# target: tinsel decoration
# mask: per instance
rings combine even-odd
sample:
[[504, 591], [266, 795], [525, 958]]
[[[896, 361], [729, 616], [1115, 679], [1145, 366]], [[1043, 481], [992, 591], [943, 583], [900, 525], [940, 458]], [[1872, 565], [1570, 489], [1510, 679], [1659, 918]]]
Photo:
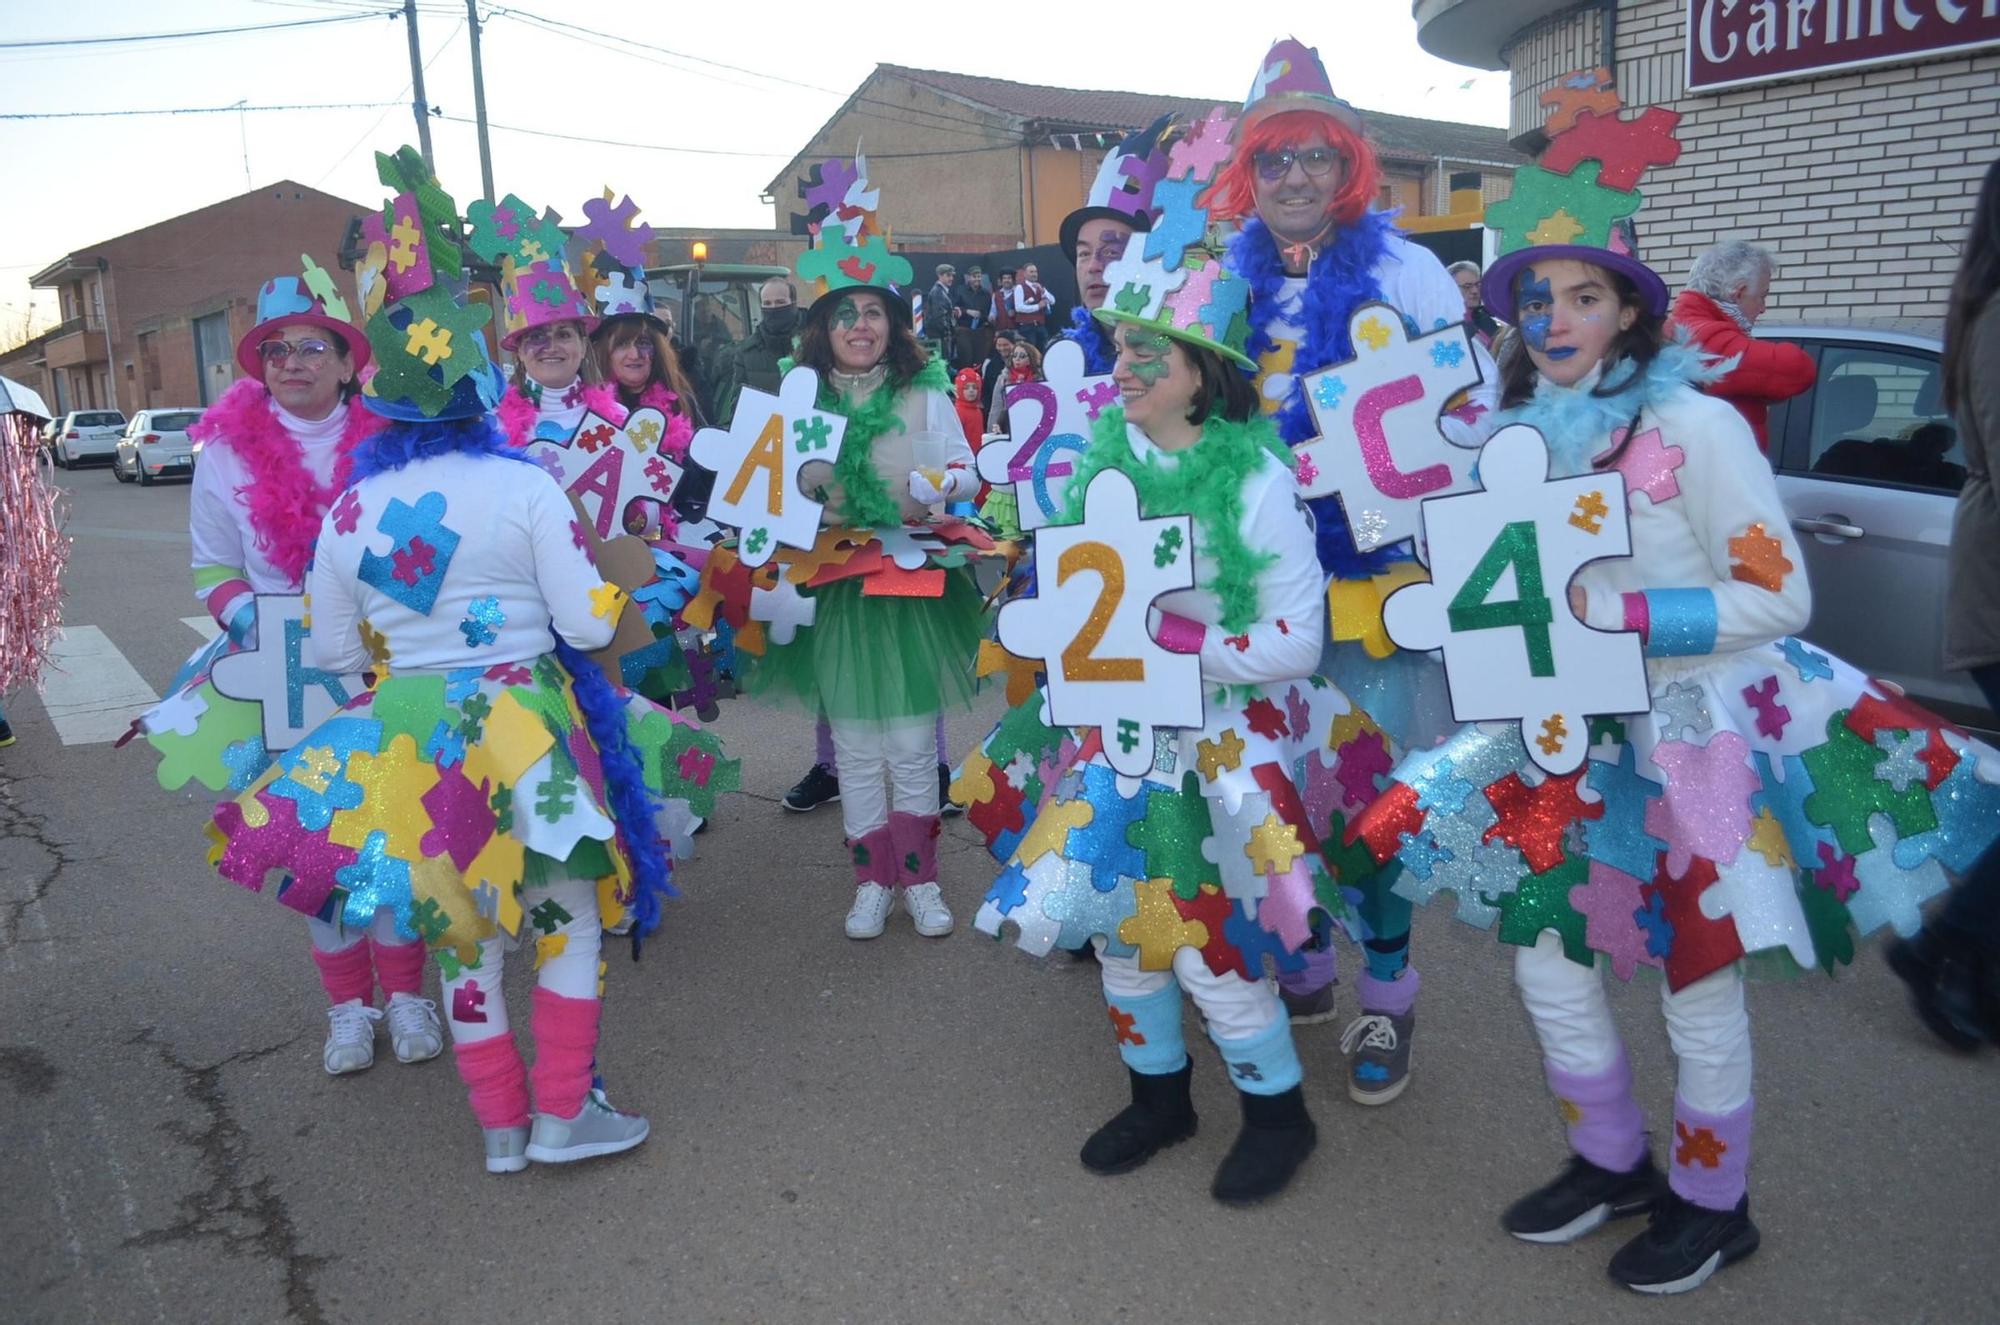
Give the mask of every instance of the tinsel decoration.
[[0, 415], [0, 695], [26, 682], [39, 689], [61, 621], [61, 574], [68, 560], [70, 541], [61, 531], [67, 515], [67, 498], [56, 488], [38, 429], [25, 415], [14, 413]]

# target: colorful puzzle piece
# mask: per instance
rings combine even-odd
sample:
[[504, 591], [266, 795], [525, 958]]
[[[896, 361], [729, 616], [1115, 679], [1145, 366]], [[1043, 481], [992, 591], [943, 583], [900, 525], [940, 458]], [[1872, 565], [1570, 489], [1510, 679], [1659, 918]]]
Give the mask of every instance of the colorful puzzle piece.
[[[816, 546], [824, 503], [809, 498], [799, 480], [800, 468], [809, 463], [834, 463], [839, 455], [846, 420], [817, 409], [818, 376], [810, 369], [796, 366], [785, 377], [776, 396], [751, 387], [742, 391], [729, 429], [703, 428], [693, 439], [690, 455], [718, 475], [708, 505], [708, 518], [744, 531], [737, 553], [746, 567], [760, 567], [771, 558], [778, 544], [803, 550]], [[816, 419], [825, 419], [829, 432], [827, 449], [803, 453], [786, 443], [796, 425]]]

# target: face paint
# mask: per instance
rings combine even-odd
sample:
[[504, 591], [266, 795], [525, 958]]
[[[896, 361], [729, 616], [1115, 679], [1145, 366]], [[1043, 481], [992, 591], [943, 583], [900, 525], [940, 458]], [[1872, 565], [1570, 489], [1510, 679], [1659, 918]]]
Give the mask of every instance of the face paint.
[[1516, 299], [1521, 331], [1525, 342], [1531, 349], [1546, 353], [1553, 312], [1553, 297], [1550, 279], [1541, 276], [1531, 267], [1524, 270], [1517, 280]]
[[858, 303], [853, 298], [843, 298], [836, 305], [832, 319], [835, 324], [850, 331], [860, 320], [860, 311]]
[[1121, 342], [1132, 358], [1128, 366], [1132, 376], [1148, 387], [1156, 384], [1171, 370], [1167, 355], [1170, 348], [1170, 338], [1161, 333], [1144, 331], [1128, 326], [1121, 331]]

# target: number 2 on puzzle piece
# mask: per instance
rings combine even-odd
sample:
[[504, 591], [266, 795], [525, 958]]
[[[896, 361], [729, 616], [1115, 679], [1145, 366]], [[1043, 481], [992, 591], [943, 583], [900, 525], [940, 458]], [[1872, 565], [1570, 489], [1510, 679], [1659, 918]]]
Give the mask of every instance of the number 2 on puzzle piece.
[[1187, 516], [1141, 519], [1131, 479], [1113, 469], [1094, 477], [1085, 495], [1085, 518], [1080, 524], [1046, 527], [1034, 533], [1036, 563], [1041, 569], [1037, 595], [1007, 604], [998, 617], [999, 642], [1018, 657], [1045, 660], [1050, 720], [1054, 725], [1099, 727], [1107, 760], [1121, 775], [1141, 777], [1154, 765], [1154, 728], [1200, 726], [1204, 712], [1199, 659], [1162, 648], [1148, 630], [1149, 608], [1155, 597], [1194, 585], [1190, 520]]
[[[1568, 584], [1585, 562], [1631, 554], [1623, 476], [1606, 472], [1550, 481], [1546, 445], [1539, 431], [1519, 424], [1497, 432], [1479, 454], [1481, 490], [1424, 501], [1422, 530], [1430, 545], [1432, 581], [1397, 590], [1383, 607], [1387, 631], [1400, 648], [1441, 651], [1457, 721], [1517, 720], [1531, 760], [1554, 775], [1578, 769], [1587, 753], [1589, 717], [1642, 712], [1650, 705], [1642, 648], [1637, 632], [1605, 632], [1586, 627], [1567, 606]], [[1607, 509], [1587, 520], [1571, 520], [1580, 502], [1595, 494]]]
[[743, 531], [738, 554], [745, 565], [755, 568], [769, 560], [779, 544], [802, 550], [811, 549], [817, 537], [823, 504], [806, 495], [798, 475], [804, 465], [816, 462], [830, 464], [838, 459], [846, 420], [815, 408], [819, 381], [812, 369], [796, 366], [783, 378], [777, 395], [747, 387], [742, 392], [729, 429], [705, 428], [695, 435], [690, 453], [697, 462], [713, 470], [717, 476], [708, 507], [708, 518]]
[[1466, 490], [1478, 452], [1449, 442], [1436, 425], [1447, 399], [1482, 380], [1465, 326], [1458, 323], [1423, 336], [1410, 338], [1399, 314], [1384, 304], [1367, 304], [1350, 315], [1350, 334], [1356, 357], [1302, 379], [1320, 438], [1298, 448], [1301, 492], [1306, 496], [1339, 495], [1358, 549], [1364, 552], [1418, 537], [1422, 499]]
[[1052, 344], [1044, 361], [1044, 381], [1008, 388], [1007, 402], [1011, 439], [980, 449], [977, 462], [981, 478], [993, 485], [1012, 485], [1017, 501], [1021, 528], [1029, 532], [1051, 523], [1060, 513], [1073, 462], [1067, 457], [1086, 448], [1097, 415], [1118, 396], [1109, 376], [1088, 376], [1081, 346], [1065, 339]]

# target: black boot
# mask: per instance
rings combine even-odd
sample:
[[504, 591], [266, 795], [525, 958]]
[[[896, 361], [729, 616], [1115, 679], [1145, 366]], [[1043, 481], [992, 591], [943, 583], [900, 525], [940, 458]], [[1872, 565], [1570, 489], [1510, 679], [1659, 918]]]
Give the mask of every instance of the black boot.
[[1747, 1193], [1731, 1211], [1720, 1211], [1697, 1206], [1669, 1190], [1654, 1206], [1648, 1228], [1615, 1253], [1608, 1267], [1612, 1279], [1636, 1291], [1651, 1294], [1674, 1294], [1697, 1289], [1717, 1270], [1758, 1250], [1760, 1232], [1750, 1220]]
[[1243, 1128], [1218, 1170], [1211, 1188], [1212, 1197], [1225, 1204], [1243, 1206], [1255, 1204], [1281, 1192], [1316, 1145], [1317, 1129], [1305, 1107], [1301, 1086], [1276, 1095], [1256, 1095], [1240, 1092], [1243, 1114]]
[[1083, 1146], [1080, 1157], [1085, 1167], [1105, 1177], [1138, 1169], [1157, 1152], [1195, 1135], [1198, 1120], [1191, 1101], [1191, 1060], [1176, 1072], [1162, 1075], [1144, 1074], [1128, 1069], [1133, 1102], [1096, 1131]]
[[1905, 983], [1919, 1019], [1943, 1042], [1962, 1053], [1977, 1049], [1987, 1028], [1983, 1012], [1980, 986], [1981, 964], [1972, 944], [1942, 926], [1929, 926], [1910, 939], [1893, 941], [1884, 952], [1888, 966]]

